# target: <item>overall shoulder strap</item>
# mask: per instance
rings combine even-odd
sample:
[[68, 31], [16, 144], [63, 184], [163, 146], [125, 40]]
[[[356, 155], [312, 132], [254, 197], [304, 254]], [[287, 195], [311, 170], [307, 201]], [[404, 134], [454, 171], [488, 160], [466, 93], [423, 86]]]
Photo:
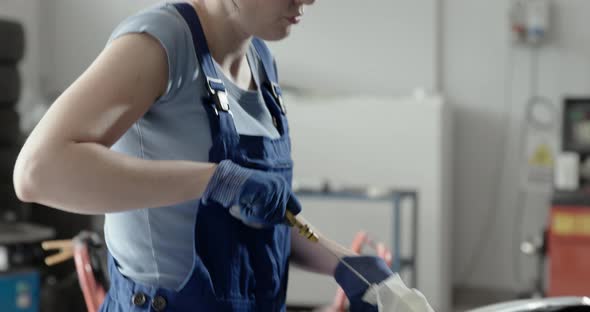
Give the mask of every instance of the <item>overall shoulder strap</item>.
[[229, 108], [226, 89], [216, 70], [212, 56], [208, 47], [203, 29], [197, 14], [192, 6], [187, 3], [175, 3], [173, 4], [185, 20], [189, 27], [193, 38], [194, 48], [203, 73], [206, 77], [207, 89], [215, 105], [215, 109], [219, 112], [228, 112]]
[[278, 83], [278, 74], [274, 63], [274, 59], [269, 49], [264, 41], [256, 37], [251, 40], [262, 62], [268, 86], [273, 96], [280, 108], [283, 114], [287, 113], [282, 98], [282, 91]]

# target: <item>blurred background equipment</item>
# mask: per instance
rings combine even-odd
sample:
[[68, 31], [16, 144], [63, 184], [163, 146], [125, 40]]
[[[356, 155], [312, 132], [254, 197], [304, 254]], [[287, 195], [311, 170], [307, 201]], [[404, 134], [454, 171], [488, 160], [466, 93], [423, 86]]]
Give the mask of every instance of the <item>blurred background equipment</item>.
[[551, 2], [547, 0], [515, 0], [511, 5], [510, 18], [513, 42], [526, 45], [538, 45], [543, 43], [546, 39], [550, 27], [551, 13]]
[[[582, 190], [586, 190], [590, 185], [590, 98], [565, 98], [563, 109], [562, 144], [562, 150], [573, 160], [570, 160], [571, 166], [576, 166], [577, 172], [571, 170], [564, 172], [577, 175], [578, 181], [571, 181]], [[561, 169], [567, 170], [565, 167]]]
[[590, 258], [590, 193], [582, 191], [574, 192], [558, 192], [554, 194], [548, 227], [548, 260], [549, 265], [548, 274], [548, 284], [547, 295], [552, 297], [563, 296], [590, 296], [590, 268], [586, 260]]
[[566, 98], [563, 103], [561, 141], [562, 150], [557, 157], [554, 175], [554, 187], [552, 192], [549, 213], [545, 228], [541, 234], [521, 244], [521, 251], [526, 254], [535, 255], [537, 262], [537, 275], [533, 295], [554, 297], [565, 296], [590, 296], [590, 268], [584, 260], [590, 258], [590, 172], [587, 168], [590, 161], [590, 99], [584, 98]]
[[0, 226], [0, 304], [3, 312], [38, 312], [41, 304], [41, 286], [43, 282], [43, 262], [44, 254], [39, 242], [51, 238], [54, 234], [51, 229], [24, 223], [2, 223]]
[[590, 98], [567, 98], [564, 102], [563, 110], [562, 143], [563, 154], [561, 158], [561, 165], [556, 167], [556, 187], [553, 197], [551, 210], [548, 225], [548, 256], [549, 262], [547, 295], [552, 296], [590, 296], [590, 268], [585, 260], [590, 258], [590, 113]]
[[81, 291], [83, 295], [87, 312], [97, 312], [102, 304], [109, 286], [109, 282], [108, 271], [106, 262], [107, 256], [107, 252], [101, 236], [96, 233], [83, 231], [77, 235], [72, 239], [47, 241], [43, 242], [42, 246], [44, 250], [49, 251], [57, 250], [57, 252], [45, 258], [45, 264], [51, 266], [74, 259], [75, 268]]
[[11, 20], [0, 20], [0, 304], [3, 312], [38, 312], [41, 304], [42, 264], [43, 253], [39, 245], [41, 241], [53, 237], [52, 229], [22, 222], [27, 218], [26, 210], [15, 194], [12, 179], [13, 166], [22, 142], [18, 115], [16, 107], [21, 95], [21, 79], [18, 66], [25, 53], [25, 36], [23, 26], [18, 22]]
[[18, 66], [24, 54], [24, 30], [22, 25], [16, 21], [0, 20], [0, 222], [12, 222], [22, 220], [22, 205], [16, 197], [13, 186], [12, 179], [13, 166], [19, 151], [22, 140], [19, 124], [19, 114], [15, 110], [21, 94], [21, 78]]
[[[0, 19], [0, 304], [2, 312], [81, 311], [79, 303], [82, 297], [79, 291], [77, 279], [72, 279], [73, 268], [63, 266], [49, 269], [43, 262], [45, 255], [41, 247], [41, 242], [56, 237], [56, 226], [60, 225], [56, 218], [48, 218], [47, 215], [58, 211], [46, 207], [47, 214], [42, 216], [43, 208], [37, 208], [20, 202], [16, 196], [13, 184], [13, 170], [15, 161], [24, 140], [18, 108], [23, 93], [20, 64], [27, 52], [25, 28], [19, 21], [11, 19]], [[62, 222], [61, 227], [74, 230], [79, 226], [86, 226], [83, 222], [71, 222], [73, 218]], [[61, 216], [71, 216], [60, 211]], [[65, 295], [69, 300], [61, 300]]]

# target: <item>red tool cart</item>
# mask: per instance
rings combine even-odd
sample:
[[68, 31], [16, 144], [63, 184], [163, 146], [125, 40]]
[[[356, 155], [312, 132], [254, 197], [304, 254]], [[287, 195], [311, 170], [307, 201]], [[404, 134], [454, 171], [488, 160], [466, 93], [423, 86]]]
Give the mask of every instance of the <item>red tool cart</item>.
[[548, 241], [548, 287], [547, 295], [551, 297], [562, 296], [590, 296], [590, 191], [580, 192], [558, 192], [554, 194], [549, 220]]

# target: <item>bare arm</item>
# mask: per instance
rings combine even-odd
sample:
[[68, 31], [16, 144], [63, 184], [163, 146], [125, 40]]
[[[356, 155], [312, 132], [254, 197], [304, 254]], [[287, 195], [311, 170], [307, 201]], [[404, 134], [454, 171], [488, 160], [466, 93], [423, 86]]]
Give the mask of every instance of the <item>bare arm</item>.
[[143, 160], [126, 156], [109, 149], [149, 108], [165, 91], [168, 77], [168, 67], [165, 51], [157, 41], [148, 35], [133, 34], [121, 37], [108, 46], [89, 68], [56, 100], [28, 138], [16, 162], [14, 173], [14, 183], [18, 197], [25, 202], [36, 202], [67, 211], [84, 214], [98, 214], [174, 204], [200, 197], [204, 190], [215, 168], [214, 164], [183, 161], [159, 161]]
[[[310, 241], [299, 234], [297, 228], [291, 229], [291, 259], [292, 263], [308, 271], [333, 276], [335, 270], [341, 257], [356, 255], [356, 253], [329, 239], [314, 229], [314, 231], [319, 237], [319, 242], [315, 243]], [[298, 219], [303, 220], [302, 216], [297, 216]], [[309, 224], [306, 220], [304, 223]]]

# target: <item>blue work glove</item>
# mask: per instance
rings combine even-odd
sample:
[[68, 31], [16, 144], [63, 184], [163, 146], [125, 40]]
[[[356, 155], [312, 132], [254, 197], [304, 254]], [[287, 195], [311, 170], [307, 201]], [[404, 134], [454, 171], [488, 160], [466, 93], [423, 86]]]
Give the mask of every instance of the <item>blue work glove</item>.
[[296, 215], [301, 211], [301, 205], [293, 194], [289, 183], [279, 174], [246, 168], [238, 165], [229, 160], [224, 160], [219, 164], [210, 181], [201, 199], [205, 204], [209, 201], [213, 201], [228, 209], [235, 207], [239, 209], [238, 213], [232, 213], [233, 216], [238, 218], [246, 224], [267, 227], [284, 222], [286, 209]]
[[[354, 312], [377, 311], [377, 307], [365, 302], [362, 300], [369, 287], [366, 282], [361, 279], [347, 266], [341, 261], [338, 265], [335, 271], [334, 276], [337, 282], [344, 291], [350, 302], [350, 311]], [[380, 258], [372, 256], [352, 256], [350, 257], [344, 257], [343, 260], [361, 275], [371, 284], [378, 284], [390, 277], [393, 273], [384, 261]]]

